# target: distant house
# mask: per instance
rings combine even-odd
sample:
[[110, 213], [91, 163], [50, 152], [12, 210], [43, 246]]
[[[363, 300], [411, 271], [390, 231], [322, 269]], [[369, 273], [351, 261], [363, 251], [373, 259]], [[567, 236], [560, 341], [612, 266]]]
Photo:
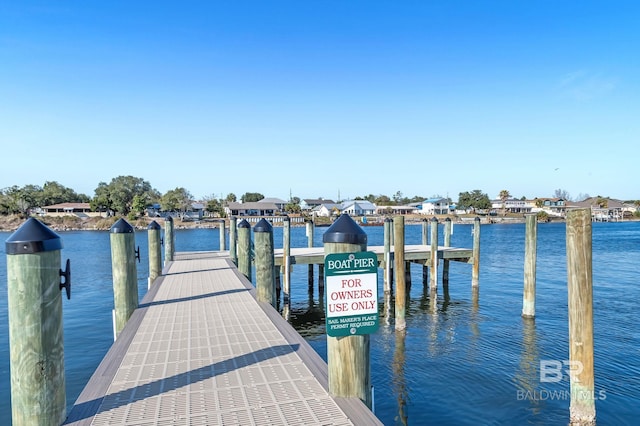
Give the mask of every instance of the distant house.
[[94, 212], [92, 211], [89, 203], [61, 203], [42, 207], [36, 210], [37, 213], [41, 215], [54, 216], [66, 216], [89, 217], [98, 217], [102, 215], [100, 212]]
[[622, 220], [624, 217], [625, 212], [632, 214], [638, 209], [631, 204], [626, 203], [620, 200], [600, 197], [591, 197], [579, 202], [572, 203], [571, 207], [589, 207], [591, 211], [592, 220], [599, 221]]
[[305, 199], [301, 200], [299, 204], [301, 209], [301, 210], [306, 211], [312, 210], [317, 207], [322, 206], [320, 205], [327, 204], [331, 205], [336, 204], [333, 200], [326, 199], [328, 200], [326, 200], [321, 198], [319, 199]]
[[287, 203], [286, 201], [278, 198], [262, 198], [264, 199], [258, 201], [258, 203], [274, 204], [277, 208], [280, 211], [284, 211]]
[[503, 201], [502, 199], [495, 199], [491, 201], [492, 205], [492, 211], [499, 213], [503, 212], [508, 213], [531, 213], [533, 206], [529, 201], [511, 198]]
[[334, 203], [324, 203], [320, 205], [313, 208], [311, 212], [316, 216], [321, 217], [330, 217], [339, 215], [341, 212], [341, 205]]
[[227, 216], [273, 216], [280, 213], [281, 209], [276, 204], [269, 202], [248, 202], [244, 203], [238, 202], [229, 202], [227, 206], [224, 207]]
[[418, 206], [405, 205], [397, 206], [376, 206], [376, 214], [382, 215], [387, 214], [397, 214], [402, 215], [411, 214], [415, 214], [419, 212]]
[[376, 208], [375, 204], [365, 200], [350, 200], [342, 203], [340, 209], [342, 214], [347, 214], [351, 216], [361, 216], [372, 215], [376, 213]]
[[421, 214], [429, 215], [444, 214], [448, 214], [450, 211], [450, 203], [448, 198], [431, 198], [423, 201], [421, 207], [417, 212]]
[[528, 202], [533, 205], [530, 211], [535, 213], [539, 211], [544, 211], [551, 215], [561, 217], [565, 217], [568, 201], [562, 198], [537, 198]]

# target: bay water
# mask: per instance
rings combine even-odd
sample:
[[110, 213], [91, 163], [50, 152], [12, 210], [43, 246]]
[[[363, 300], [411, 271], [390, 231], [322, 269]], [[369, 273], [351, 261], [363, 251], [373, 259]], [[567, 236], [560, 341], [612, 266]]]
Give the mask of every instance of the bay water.
[[[439, 282], [437, 299], [432, 300], [422, 282], [422, 266], [411, 265], [412, 284], [407, 312], [407, 328], [405, 333], [394, 332], [393, 319], [381, 317], [378, 331], [371, 336], [371, 358], [375, 413], [387, 425], [453, 424], [458, 425], [569, 424], [569, 380], [566, 374], [559, 380], [541, 381], [540, 361], [557, 365], [568, 359], [568, 328], [565, 226], [562, 222], [538, 225], [536, 317], [534, 321], [521, 319], [524, 260], [524, 224], [494, 224], [481, 226], [480, 291], [471, 291], [471, 265], [452, 261], [448, 291]], [[593, 223], [593, 273], [596, 411], [598, 425], [635, 424], [640, 415], [640, 287], [640, 222]], [[63, 301], [65, 364], [68, 411], [113, 342], [111, 311], [113, 300], [109, 233], [105, 231], [58, 231], [63, 242], [62, 261], [71, 260], [72, 299]], [[309, 293], [306, 264], [293, 267], [290, 322], [326, 361], [326, 341], [322, 303], [318, 300], [317, 277], [314, 291]], [[0, 424], [11, 424], [7, 284], [5, 244], [1, 244], [0, 269]], [[177, 229], [176, 234], [176, 251], [218, 250], [219, 242], [218, 229]], [[135, 231], [136, 245], [140, 247], [142, 261], [137, 265], [140, 301], [146, 292], [148, 271], [147, 231]], [[472, 244], [472, 225], [455, 224], [451, 246], [471, 248]], [[363, 228], [368, 233], [368, 246], [383, 245], [383, 227], [372, 226]], [[406, 224], [406, 244], [421, 244], [421, 225]], [[292, 227], [291, 247], [307, 247], [305, 227]], [[274, 226], [275, 248], [282, 248], [282, 229]], [[314, 246], [322, 246], [322, 235], [326, 228], [315, 228]], [[379, 274], [380, 307], [382, 312], [382, 270]], [[3, 242], [12, 234], [4, 232], [0, 236]]]

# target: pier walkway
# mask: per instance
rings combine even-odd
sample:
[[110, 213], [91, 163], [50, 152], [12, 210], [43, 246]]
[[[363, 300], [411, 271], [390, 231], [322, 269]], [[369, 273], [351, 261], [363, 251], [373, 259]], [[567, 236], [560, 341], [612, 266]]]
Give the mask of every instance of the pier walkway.
[[70, 413], [65, 424], [74, 425], [373, 425], [382, 424], [358, 398], [337, 398], [329, 395], [327, 365], [299, 334], [270, 305], [256, 302], [254, 286], [239, 273], [225, 252], [190, 252], [176, 254], [141, 302], [80, 395]]

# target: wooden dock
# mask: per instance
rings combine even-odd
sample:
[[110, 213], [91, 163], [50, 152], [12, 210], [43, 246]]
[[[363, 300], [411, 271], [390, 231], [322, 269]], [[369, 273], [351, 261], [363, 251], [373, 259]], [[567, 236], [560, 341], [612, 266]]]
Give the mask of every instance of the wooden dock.
[[[372, 425], [382, 424], [361, 400], [355, 398], [339, 398], [329, 396], [327, 364], [271, 305], [257, 302], [253, 285], [237, 270], [225, 251], [176, 253], [174, 260], [167, 264], [125, 326], [73, 406], [65, 424], [74, 425]], [[310, 255], [296, 255], [296, 263], [319, 263], [319, 254], [310, 249]]]

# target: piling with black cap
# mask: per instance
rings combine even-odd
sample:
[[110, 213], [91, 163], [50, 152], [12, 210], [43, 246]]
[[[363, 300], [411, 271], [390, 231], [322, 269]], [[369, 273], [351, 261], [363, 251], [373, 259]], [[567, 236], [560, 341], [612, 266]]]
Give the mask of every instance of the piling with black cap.
[[273, 227], [266, 219], [262, 218], [254, 227], [255, 253], [256, 285], [256, 291], [257, 301], [269, 303], [276, 308], [276, 294], [274, 270], [274, 254]]
[[114, 341], [122, 330], [132, 314], [138, 306], [138, 291], [136, 257], [135, 240], [134, 229], [126, 220], [121, 218], [110, 228], [110, 236], [114, 299]]
[[[65, 379], [61, 288], [66, 286], [68, 298], [70, 293], [69, 261], [65, 272], [60, 270], [62, 242], [59, 236], [38, 220], [30, 218], [6, 240], [8, 297], [12, 421], [13, 425], [53, 424], [60, 425], [66, 417]], [[63, 281], [60, 276], [66, 273]]]
[[234, 215], [230, 217], [229, 234], [229, 245], [230, 257], [233, 262], [237, 266], [238, 262], [237, 253], [237, 219]]
[[435, 216], [431, 218], [430, 229], [430, 285], [432, 289], [437, 289], [438, 262], [438, 221]]
[[283, 262], [284, 290], [284, 294], [283, 298], [286, 304], [290, 299], [291, 269], [290, 246], [290, 220], [289, 216], [285, 216], [283, 220]]
[[238, 269], [250, 282], [252, 279], [252, 266], [251, 243], [251, 227], [249, 223], [245, 218], [237, 224], [237, 251], [238, 256], [237, 261]]
[[162, 271], [161, 246], [161, 226], [154, 220], [147, 226], [149, 259], [149, 272], [148, 287], [150, 288], [154, 281], [161, 275]]
[[[329, 381], [329, 391], [331, 395], [339, 397], [359, 397], [370, 409], [372, 405], [370, 363], [370, 336], [367, 334], [338, 337], [327, 336], [327, 357]], [[349, 253], [367, 251], [367, 233], [348, 215], [344, 214], [339, 216], [323, 235], [324, 250], [325, 258], [328, 254], [339, 253]]]
[[164, 238], [165, 252], [165, 264], [174, 260], [175, 248], [174, 224], [172, 216], [168, 216], [165, 220], [165, 234]]

